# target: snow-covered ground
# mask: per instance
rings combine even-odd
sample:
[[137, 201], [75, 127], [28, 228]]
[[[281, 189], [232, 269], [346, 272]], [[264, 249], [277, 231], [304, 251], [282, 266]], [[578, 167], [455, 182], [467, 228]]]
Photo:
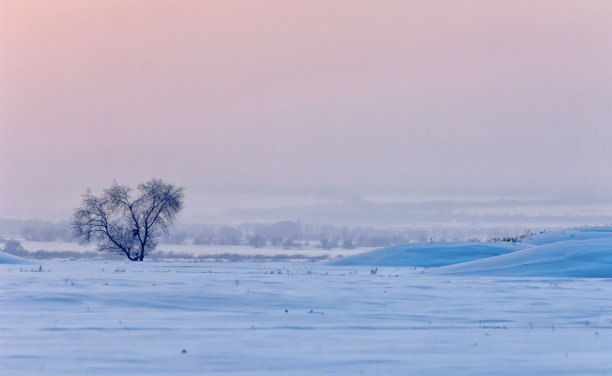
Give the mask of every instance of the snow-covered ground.
[[603, 375], [612, 373], [612, 279], [469, 277], [452, 277], [424, 274], [422, 269], [385, 267], [373, 274], [371, 268], [330, 266], [322, 263], [196, 263], [62, 262], [57, 261], [30, 265], [0, 264], [0, 363], [4, 375], [313, 375]]
[[[582, 277], [612, 277], [612, 230], [583, 228], [536, 235], [519, 244], [483, 243], [444, 243], [414, 244], [366, 253], [345, 259], [350, 266], [334, 263], [211, 263], [88, 261], [47, 261], [35, 264], [0, 252], [0, 374], [18, 375], [363, 375], [612, 375], [612, 278], [586, 278]], [[415, 267], [416, 263], [446, 265], [439, 267]]]
[[426, 273], [444, 275], [538, 277], [550, 276], [563, 277], [581, 277], [612, 278], [612, 227], [584, 227], [543, 233], [528, 237], [517, 243], [506, 242], [488, 243], [465, 243], [441, 242], [408, 244], [364, 253], [330, 262], [331, 265], [355, 266], [400, 266], [433, 267]]
[[530, 247], [523, 250], [502, 255], [444, 267], [434, 271], [436, 273], [463, 275], [517, 276], [544, 276], [612, 278], [612, 238], [600, 238], [602, 239], [573, 240], [557, 242]]

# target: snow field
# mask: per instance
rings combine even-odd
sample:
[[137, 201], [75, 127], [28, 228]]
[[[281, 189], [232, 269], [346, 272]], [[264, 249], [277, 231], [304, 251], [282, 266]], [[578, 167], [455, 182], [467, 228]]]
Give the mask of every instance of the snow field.
[[612, 280], [602, 279], [470, 277], [452, 277], [423, 274], [423, 269], [382, 267], [373, 274], [370, 268], [332, 266], [313, 263], [262, 264], [218, 263], [49, 262], [41, 265], [0, 265], [0, 308], [0, 362], [4, 374], [11, 375], [313, 375], [601, 375], [612, 372]]

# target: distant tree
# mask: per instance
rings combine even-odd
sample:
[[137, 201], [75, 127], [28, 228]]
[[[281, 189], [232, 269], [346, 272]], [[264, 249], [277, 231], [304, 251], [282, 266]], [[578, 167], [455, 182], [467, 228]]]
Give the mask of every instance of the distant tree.
[[166, 183], [159, 179], [153, 179], [148, 182], [139, 185], [137, 189], [138, 195], [133, 199], [130, 187], [118, 185], [116, 182], [99, 196], [94, 195], [89, 190], [84, 194], [81, 206], [75, 209], [71, 223], [74, 234], [81, 244], [97, 243], [98, 250], [124, 254], [129, 260], [140, 261], [156, 247], [159, 237], [163, 233], [168, 233], [168, 229], [183, 206], [183, 188]]
[[11, 240], [0, 239], [0, 243], [4, 243], [4, 249], [0, 248], [2, 251], [13, 255], [23, 257], [27, 257], [29, 256], [29, 252], [23, 248], [19, 242], [15, 240], [9, 239]]
[[21, 228], [20, 233], [23, 238], [28, 241], [36, 241], [49, 242], [61, 240], [62, 241], [72, 241], [73, 239], [70, 232], [70, 227], [68, 223], [64, 222], [55, 223], [41, 220], [29, 220], [24, 222]]
[[352, 240], [350, 239], [345, 239], [342, 244], [342, 248], [345, 249], [351, 250], [356, 248]]
[[320, 240], [321, 248], [325, 250], [330, 250], [334, 248], [337, 248], [338, 245], [336, 241], [332, 239], [330, 239], [324, 238]]
[[242, 236], [241, 232], [237, 228], [229, 226], [223, 226], [217, 233], [217, 244], [222, 245], [239, 245], [241, 240]]
[[301, 244], [297, 243], [295, 240], [291, 239], [285, 239], [282, 244], [283, 248], [287, 250], [290, 249], [302, 249]]
[[256, 236], [252, 236], [249, 240], [249, 244], [255, 248], [260, 248], [264, 247], [267, 243], [266, 239], [263, 236], [259, 235], [254, 235]]
[[270, 242], [272, 246], [281, 246], [283, 241], [283, 238], [281, 237], [273, 237]]

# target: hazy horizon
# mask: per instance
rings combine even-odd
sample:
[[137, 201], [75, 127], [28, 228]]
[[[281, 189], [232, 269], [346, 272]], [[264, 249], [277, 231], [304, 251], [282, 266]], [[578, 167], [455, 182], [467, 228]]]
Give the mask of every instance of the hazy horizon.
[[605, 1], [395, 1], [209, 1], [24, 1], [0, 0], [0, 217], [58, 219], [68, 217], [88, 187], [97, 193], [114, 181], [132, 186], [155, 176], [186, 188], [185, 220], [210, 221], [235, 211], [328, 205], [358, 200], [400, 202], [410, 199], [466, 200], [531, 197], [545, 199], [601, 198], [601, 203], [612, 203], [612, 174], [608, 173], [612, 147], [612, 3]]

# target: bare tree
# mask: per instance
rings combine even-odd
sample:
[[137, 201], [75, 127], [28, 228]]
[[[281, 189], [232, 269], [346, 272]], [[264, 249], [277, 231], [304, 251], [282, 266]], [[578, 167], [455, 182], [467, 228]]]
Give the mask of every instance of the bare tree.
[[100, 196], [96, 196], [89, 190], [84, 194], [81, 206], [75, 209], [71, 224], [75, 235], [82, 246], [91, 243], [97, 243], [100, 251], [116, 252], [124, 255], [131, 261], [143, 261], [144, 257], [156, 247], [159, 236], [163, 233], [167, 233], [169, 227], [183, 206], [183, 188], [168, 184], [159, 179], [153, 179], [150, 181], [139, 185], [137, 189], [138, 194], [136, 198], [132, 198], [130, 187], [118, 185], [115, 181], [113, 186], [103, 191]]

